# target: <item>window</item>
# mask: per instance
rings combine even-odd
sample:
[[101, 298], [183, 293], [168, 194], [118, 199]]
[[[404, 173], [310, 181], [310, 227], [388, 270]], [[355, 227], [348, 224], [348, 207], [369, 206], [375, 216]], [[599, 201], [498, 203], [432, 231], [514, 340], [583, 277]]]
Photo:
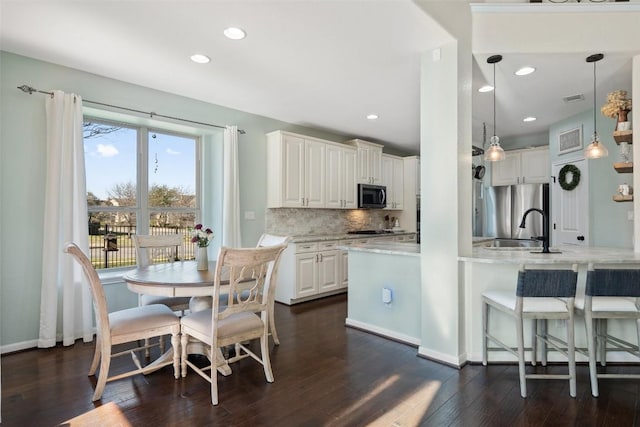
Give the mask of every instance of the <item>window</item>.
[[136, 254], [131, 236], [135, 234], [163, 235], [168, 234], [184, 234], [185, 243], [178, 254], [179, 259], [194, 259], [189, 233], [199, 215], [199, 194], [198, 137], [145, 127], [92, 119], [85, 116], [84, 129], [85, 163], [86, 171], [90, 259], [97, 269], [113, 268], [136, 265]]

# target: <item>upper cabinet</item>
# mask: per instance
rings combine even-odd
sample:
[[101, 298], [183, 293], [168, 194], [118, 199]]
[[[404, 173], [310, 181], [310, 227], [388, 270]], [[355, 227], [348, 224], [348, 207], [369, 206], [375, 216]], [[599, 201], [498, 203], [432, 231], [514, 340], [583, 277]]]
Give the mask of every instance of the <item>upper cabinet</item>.
[[402, 158], [393, 155], [383, 154], [382, 157], [382, 185], [386, 186], [387, 196], [387, 200], [386, 209], [391, 210], [400, 210], [404, 209], [404, 162]]
[[382, 154], [383, 146], [381, 145], [358, 139], [353, 139], [345, 142], [348, 144], [356, 147], [357, 151], [357, 182], [360, 183], [375, 184], [380, 185], [382, 180]]
[[268, 172], [267, 195], [267, 207], [294, 207], [325, 208], [326, 143], [320, 140], [286, 132], [277, 131], [267, 134], [267, 158]]
[[540, 183], [549, 182], [549, 172], [550, 168], [548, 147], [540, 147], [531, 149], [507, 151], [506, 153], [505, 160], [492, 163], [492, 186], [519, 184]]
[[357, 156], [355, 148], [338, 144], [327, 143], [326, 148], [326, 207], [337, 209], [353, 209], [357, 208], [357, 182], [356, 178], [357, 170]]

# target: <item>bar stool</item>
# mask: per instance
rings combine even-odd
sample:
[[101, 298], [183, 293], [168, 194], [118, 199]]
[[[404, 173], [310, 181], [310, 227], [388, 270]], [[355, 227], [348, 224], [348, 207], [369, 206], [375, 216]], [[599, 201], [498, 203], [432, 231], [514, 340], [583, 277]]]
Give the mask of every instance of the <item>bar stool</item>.
[[[569, 379], [571, 398], [576, 396], [575, 344], [574, 337], [574, 303], [577, 279], [577, 264], [560, 266], [556, 264], [550, 265], [533, 265], [529, 267], [521, 265], [518, 274], [516, 292], [510, 291], [489, 290], [482, 294], [483, 306], [483, 365], [486, 366], [488, 361], [488, 351], [501, 351], [505, 350], [518, 357], [521, 396], [526, 399], [526, 379]], [[536, 349], [537, 339], [544, 343], [545, 354], [547, 345], [565, 355], [568, 360], [568, 374], [527, 374], [525, 370], [524, 319], [533, 319], [534, 324], [532, 342], [532, 349]], [[510, 347], [489, 332], [489, 320], [490, 308], [496, 309], [513, 317], [516, 322], [517, 347]], [[546, 332], [546, 319], [566, 320], [567, 335], [566, 342]], [[544, 326], [538, 335], [535, 323], [542, 319]], [[500, 347], [488, 348], [489, 340]], [[535, 366], [536, 356], [532, 350], [532, 361]]]
[[599, 397], [598, 378], [617, 378], [640, 379], [640, 374], [620, 374], [598, 373], [596, 365], [597, 352], [599, 348], [599, 358], [602, 366], [606, 366], [607, 351], [623, 351], [640, 358], [639, 346], [617, 337], [610, 335], [607, 329], [607, 319], [631, 319], [636, 321], [636, 334], [640, 344], [640, 265], [603, 265], [596, 268], [591, 263], [588, 268], [585, 295], [584, 299], [580, 298], [576, 300], [576, 311], [584, 316], [586, 329], [592, 396]]

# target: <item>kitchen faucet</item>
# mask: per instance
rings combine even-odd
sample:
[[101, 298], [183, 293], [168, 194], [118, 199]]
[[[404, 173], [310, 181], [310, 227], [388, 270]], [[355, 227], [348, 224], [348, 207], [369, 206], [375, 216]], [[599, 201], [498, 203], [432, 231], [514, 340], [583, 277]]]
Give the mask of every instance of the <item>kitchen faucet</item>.
[[519, 228], [525, 228], [526, 224], [526, 218], [529, 213], [534, 211], [540, 213], [543, 217], [543, 236], [534, 238], [537, 240], [542, 240], [543, 244], [543, 248], [541, 253], [550, 253], [549, 246], [550, 239], [549, 214], [549, 184], [543, 184], [543, 194], [542, 209], [535, 208], [531, 208], [524, 212]]

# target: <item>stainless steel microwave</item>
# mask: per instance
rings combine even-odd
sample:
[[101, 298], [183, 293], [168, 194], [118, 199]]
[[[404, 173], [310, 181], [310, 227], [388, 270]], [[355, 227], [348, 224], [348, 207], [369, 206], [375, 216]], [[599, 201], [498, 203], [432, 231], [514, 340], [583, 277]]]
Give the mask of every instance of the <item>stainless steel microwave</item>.
[[366, 184], [358, 184], [358, 208], [386, 208], [386, 187], [382, 186]]

